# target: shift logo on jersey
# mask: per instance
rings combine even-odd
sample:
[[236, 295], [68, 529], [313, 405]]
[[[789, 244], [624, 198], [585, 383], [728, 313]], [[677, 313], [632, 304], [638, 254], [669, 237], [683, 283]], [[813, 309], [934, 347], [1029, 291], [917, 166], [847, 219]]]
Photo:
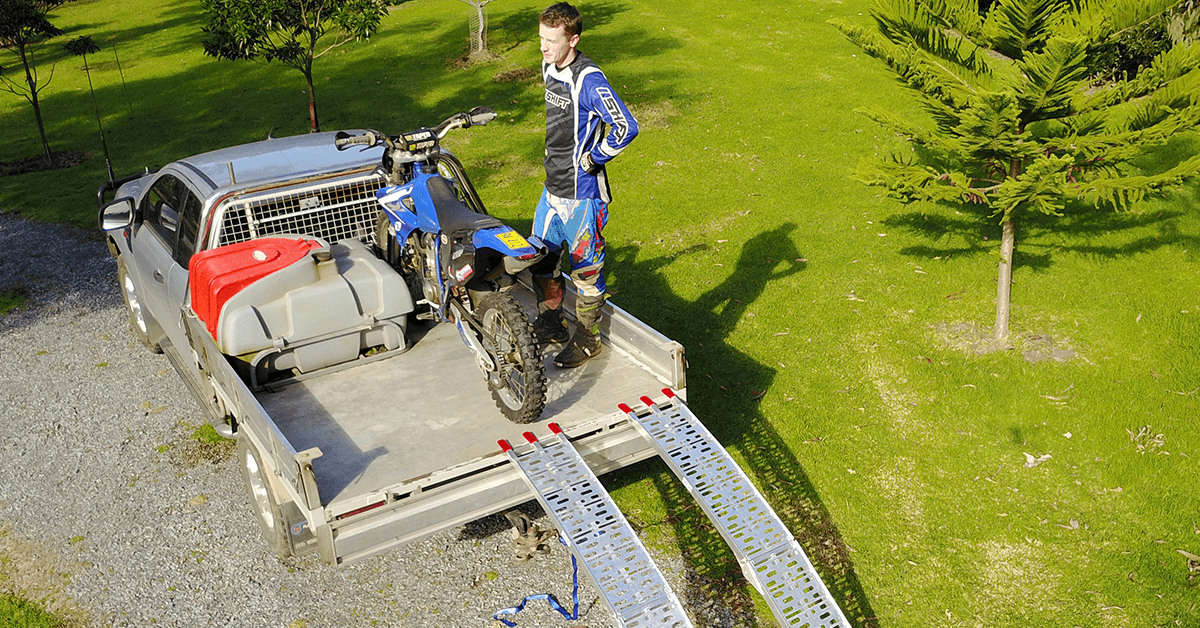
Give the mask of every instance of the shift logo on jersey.
[[612, 117], [614, 134], [614, 138], [618, 145], [624, 142], [625, 135], [629, 126], [615, 96], [609, 88], [605, 87], [597, 87], [596, 92], [608, 113]]
[[569, 98], [556, 94], [547, 89], [545, 93], [545, 99], [547, 103], [562, 110], [566, 110], [569, 106], [571, 102]]

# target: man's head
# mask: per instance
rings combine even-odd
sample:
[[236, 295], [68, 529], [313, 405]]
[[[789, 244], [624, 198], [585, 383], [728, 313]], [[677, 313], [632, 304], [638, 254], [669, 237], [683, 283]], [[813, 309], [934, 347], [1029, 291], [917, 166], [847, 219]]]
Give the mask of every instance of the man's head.
[[543, 11], [539, 19], [539, 34], [544, 61], [560, 68], [570, 64], [575, 59], [575, 51], [582, 29], [582, 17], [577, 9], [568, 3], [563, 2], [552, 5]]
[[541, 13], [539, 20], [540, 24], [552, 27], [563, 27], [568, 36], [581, 36], [583, 26], [582, 17], [577, 8], [563, 1], [550, 6]]

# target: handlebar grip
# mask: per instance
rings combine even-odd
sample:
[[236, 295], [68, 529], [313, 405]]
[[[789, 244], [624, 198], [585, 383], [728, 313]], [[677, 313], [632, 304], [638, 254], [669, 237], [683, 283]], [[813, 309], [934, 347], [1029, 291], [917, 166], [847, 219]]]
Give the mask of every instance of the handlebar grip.
[[339, 150], [351, 145], [360, 144], [369, 146], [373, 146], [377, 140], [376, 136], [373, 132], [369, 132], [362, 135], [352, 136], [343, 132], [339, 132], [335, 138], [335, 145]]
[[497, 114], [490, 108], [482, 106], [477, 106], [468, 113], [471, 125], [485, 125], [489, 122], [497, 117]]

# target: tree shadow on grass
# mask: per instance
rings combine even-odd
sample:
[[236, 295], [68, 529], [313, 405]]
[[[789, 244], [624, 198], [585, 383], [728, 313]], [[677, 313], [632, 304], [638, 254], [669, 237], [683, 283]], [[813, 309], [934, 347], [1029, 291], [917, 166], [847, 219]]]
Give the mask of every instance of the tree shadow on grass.
[[[124, 84], [116, 68], [93, 70], [92, 77], [114, 171], [118, 177], [157, 168], [176, 159], [264, 138], [271, 132], [278, 137], [308, 132], [307, 98], [301, 73], [280, 65], [223, 61], [202, 57], [189, 41], [198, 40], [202, 18], [191, 3], [172, 18], [171, 29], [187, 31], [170, 35], [179, 47], [146, 53], [135, 43], [162, 25], [128, 25], [118, 31], [113, 24], [97, 23], [71, 28], [71, 34], [120, 39], [120, 56], [127, 75]], [[484, 104], [501, 111], [506, 125], [543, 117], [544, 106], [541, 87], [528, 82], [493, 82], [499, 63], [465, 70], [450, 69], [445, 62], [464, 52], [457, 20], [408, 18], [399, 10], [369, 42], [354, 43], [317, 62], [316, 70], [318, 107], [324, 129], [373, 128], [390, 133], [435, 124], [451, 114]], [[47, 221], [75, 223], [95, 235], [95, 190], [106, 178], [92, 98], [88, 90], [47, 91], [42, 101], [52, 150], [86, 150], [93, 157], [65, 171], [30, 173], [0, 177], [0, 207], [4, 211]], [[640, 31], [635, 23], [622, 31], [620, 41], [596, 37], [607, 60], [650, 57], [681, 44], [660, 34]], [[668, 68], [640, 73], [622, 73], [622, 80], [641, 104], [680, 98]], [[20, 123], [0, 152], [0, 161], [41, 152], [31, 110], [20, 109], [11, 117]], [[514, 141], [497, 150], [502, 164], [514, 157], [541, 166], [543, 147], [541, 134], [513, 134]], [[466, 151], [460, 156], [486, 199], [491, 178], [506, 175], [506, 170], [478, 166], [481, 161], [498, 156]], [[172, 73], [143, 78], [147, 71], [129, 72], [157, 55], [194, 50]], [[536, 39], [536, 12], [496, 13], [504, 31]], [[591, 25], [616, 24], [624, 7], [608, 2], [589, 9]], [[120, 297], [113, 284], [94, 285], [104, 294], [78, 294], [79, 299]], [[56, 40], [43, 48], [61, 52]], [[534, 49], [529, 60], [533, 68], [538, 60]], [[64, 63], [58, 72], [76, 71]]]
[[[305, 133], [308, 129], [308, 106], [302, 74], [279, 64], [223, 61], [200, 56], [198, 38], [187, 34], [203, 25], [193, 6], [172, 19], [179, 48], [168, 52], [193, 51], [172, 74], [137, 79], [129, 70], [154, 58], [133, 43], [153, 29], [136, 23], [118, 31], [103, 23], [72, 27], [72, 33], [119, 39], [126, 79], [105, 63], [91, 74], [113, 164], [118, 176], [218, 148], [265, 138], [270, 131], [277, 137]], [[352, 43], [317, 61], [315, 72], [318, 111], [324, 129], [372, 128], [391, 133], [434, 124], [452, 114], [484, 103], [500, 112], [506, 125], [542, 118], [544, 103], [538, 81], [494, 81], [504, 62], [457, 70], [446, 63], [466, 50], [457, 19], [409, 18], [398, 10], [369, 42]], [[7, 211], [33, 213], [47, 220], [73, 219], [82, 224], [92, 221], [90, 202], [104, 175], [92, 99], [87, 90], [50, 91], [42, 98], [52, 150], [85, 150], [97, 155], [70, 177], [29, 175], [8, 179], [0, 189], [0, 205]], [[681, 44], [674, 39], [630, 25], [616, 37], [598, 35], [593, 42], [603, 54], [602, 63], [616, 63], [624, 59], [652, 57]], [[675, 79], [667, 69], [620, 73], [630, 102], [651, 103], [671, 99], [679, 103]], [[21, 152], [37, 155], [37, 134], [32, 115], [21, 111], [16, 137], [0, 153], [0, 162]], [[526, 10], [496, 14], [504, 37], [536, 39], [536, 13]], [[589, 9], [589, 21], [599, 25], [617, 23], [625, 7], [607, 2]], [[522, 137], [519, 145], [506, 146], [504, 150], [541, 163], [541, 137]], [[517, 52], [509, 62], [536, 68], [539, 59], [535, 49]], [[60, 206], [44, 215], [28, 209], [32, 203]], [[489, 172], [471, 173], [481, 187], [487, 187]], [[52, 197], [39, 191], [57, 189]], [[472, 156], [462, 156], [470, 168]], [[447, 10], [446, 18], [459, 15]], [[97, 58], [110, 59], [104, 51]]]
[[[1200, 244], [1200, 234], [1187, 234], [1180, 229], [1179, 221], [1187, 216], [1187, 212], [1179, 209], [1142, 213], [1091, 209], [1058, 217], [1040, 214], [1027, 216], [1017, 223], [1017, 242], [1014, 251], [1014, 270], [1048, 271], [1054, 266], [1056, 253], [1073, 253], [1108, 259], [1134, 256], [1171, 246], [1194, 247]], [[989, 224], [917, 211], [894, 215], [881, 222], [889, 228], [903, 230], [933, 240], [933, 244], [907, 246], [899, 250], [900, 254], [926, 260], [993, 256], [999, 253], [999, 228]], [[1188, 200], [1200, 186], [1194, 186], [1194, 190], [1185, 189], [1173, 203], [1178, 207], [1200, 204], [1196, 199]]]
[[[747, 313], [747, 309], [775, 282], [802, 271], [806, 267], [790, 236], [796, 225], [788, 223], [753, 237], [743, 247], [734, 270], [726, 279], [691, 302], [675, 296], [658, 271], [672, 262], [677, 256], [639, 260], [636, 246], [611, 247], [612, 273], [619, 286], [632, 286], [626, 291], [617, 290], [621, 305], [686, 347], [692, 370], [689, 376], [688, 405], [721, 442], [737, 450], [745, 462], [744, 467], [800, 544], [854, 627], [876, 626], [875, 614], [857, 576], [845, 541], [790, 445], [775, 428], [772, 418], [763, 415], [758, 401], [774, 384], [776, 371], [729, 345], [725, 340]], [[696, 598], [687, 600], [689, 607], [715, 598], [731, 605], [744, 620], [752, 613], [753, 601], [734, 555], [682, 485], [659, 462], [616, 473], [616, 477], [647, 478], [658, 488], [668, 508], [668, 521], [686, 558], [689, 582], [697, 585]]]
[[[142, 57], [167, 57], [187, 52], [200, 45], [206, 20], [201, 4], [190, 0], [178, 0], [169, 4], [159, 5], [160, 15], [154, 20], [135, 26], [129, 26], [119, 21], [99, 22], [75, 24], [66, 29], [64, 35], [52, 40], [61, 55], [68, 56], [61, 51], [61, 43], [78, 36], [90, 36], [102, 47], [98, 56], [98, 67], [106, 68], [112, 57], [111, 47], [117, 46], [123, 69], [128, 70], [133, 66], [125, 65], [127, 56], [131, 59]], [[152, 48], [148, 47], [145, 37], [176, 30], [179, 37], [159, 42]], [[116, 69], [115, 59], [110, 67]]]
[[[1171, 246], [1193, 247], [1200, 243], [1200, 234], [1183, 233], [1179, 224], [1200, 202], [1200, 183], [1192, 182], [1162, 195], [1164, 208], [1144, 212], [1145, 204], [1138, 204], [1129, 212], [1107, 207], [1098, 207], [1075, 201], [1067, 203], [1059, 216], [1026, 211], [1016, 217], [1017, 241], [1014, 256], [1014, 270], [1048, 271], [1053, 265], [1055, 253], [1066, 252], [1111, 259], [1133, 256]], [[929, 245], [910, 246], [899, 250], [902, 255], [921, 258], [973, 257], [998, 253], [1000, 234], [998, 219], [979, 206], [946, 203], [926, 211], [917, 210], [898, 213], [883, 220], [882, 224], [894, 229], [903, 230], [933, 242]], [[1193, 137], [1176, 137], [1165, 145], [1150, 150], [1136, 162], [1150, 172], [1163, 172], [1200, 150], [1200, 141]]]

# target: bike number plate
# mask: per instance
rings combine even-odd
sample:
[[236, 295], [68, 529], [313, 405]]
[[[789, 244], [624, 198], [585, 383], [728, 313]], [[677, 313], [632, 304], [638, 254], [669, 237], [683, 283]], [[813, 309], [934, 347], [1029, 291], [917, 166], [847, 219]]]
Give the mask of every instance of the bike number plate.
[[524, 248], [532, 248], [528, 241], [516, 232], [514, 231], [508, 231], [503, 233], [497, 234], [497, 238], [507, 246], [514, 250]]

